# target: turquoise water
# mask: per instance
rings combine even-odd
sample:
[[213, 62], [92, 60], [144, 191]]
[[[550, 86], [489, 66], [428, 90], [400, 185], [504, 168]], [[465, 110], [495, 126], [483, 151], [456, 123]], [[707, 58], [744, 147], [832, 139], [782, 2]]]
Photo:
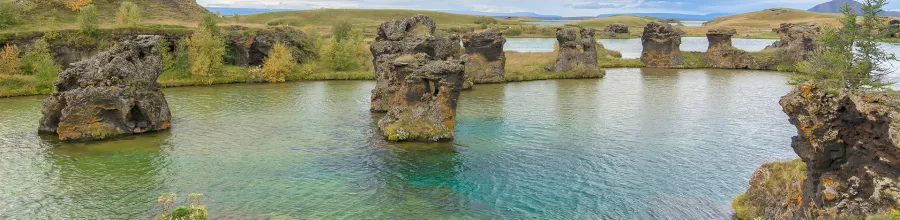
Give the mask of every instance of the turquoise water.
[[162, 192], [178, 193], [182, 205], [189, 193], [204, 193], [213, 218], [240, 219], [292, 218], [303, 219], [727, 219], [731, 213], [730, 199], [746, 189], [750, 174], [763, 162], [796, 158], [789, 146], [794, 130], [776, 102], [790, 90], [783, 73], [723, 70], [688, 70], [610, 69], [606, 79], [560, 80], [484, 85], [461, 95], [455, 141], [447, 143], [390, 143], [382, 140], [375, 125], [380, 116], [368, 112], [372, 81], [305, 82], [255, 85], [245, 84], [164, 89], [174, 114], [173, 128], [169, 131], [86, 144], [60, 144], [54, 137], [36, 135], [40, 97], [0, 98], [0, 219], [146, 219], [158, 212], [155, 199]]

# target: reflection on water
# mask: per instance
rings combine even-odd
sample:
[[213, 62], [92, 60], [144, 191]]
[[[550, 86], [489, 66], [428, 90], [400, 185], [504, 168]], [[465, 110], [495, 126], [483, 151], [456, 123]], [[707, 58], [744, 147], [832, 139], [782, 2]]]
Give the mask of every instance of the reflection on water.
[[440, 218], [483, 219], [513, 218], [600, 219], [721, 219], [730, 216], [729, 199], [745, 190], [750, 173], [763, 162], [796, 157], [788, 145], [794, 132], [776, 101], [790, 89], [783, 74], [757, 71], [706, 70], [610, 69], [605, 79], [559, 80], [483, 85], [461, 95], [455, 140], [447, 143], [388, 143], [380, 137], [376, 125], [380, 115], [368, 113], [369, 97], [374, 81], [307, 82], [253, 85], [246, 84], [164, 89], [174, 114], [172, 130], [89, 144], [60, 144], [53, 137], [36, 135], [40, 97], [0, 99], [0, 197], [0, 219], [83, 219], [98, 218], [123, 219], [146, 218], [156, 213], [155, 197], [164, 192], [180, 194], [204, 193], [213, 217], [243, 219], [275, 218], [326, 219], [433, 219]]

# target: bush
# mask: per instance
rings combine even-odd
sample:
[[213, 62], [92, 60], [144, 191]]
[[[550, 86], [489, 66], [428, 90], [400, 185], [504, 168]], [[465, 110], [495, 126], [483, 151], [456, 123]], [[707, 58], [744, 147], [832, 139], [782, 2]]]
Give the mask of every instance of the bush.
[[89, 4], [89, 6], [81, 8], [77, 17], [80, 28], [83, 33], [87, 34], [92, 35], [97, 33], [99, 28], [99, 17], [98, 12], [95, 6]]
[[57, 78], [59, 73], [63, 71], [60, 65], [56, 64], [50, 52], [49, 44], [43, 38], [35, 42], [30, 49], [26, 51], [22, 59], [22, 68], [26, 74], [35, 75], [37, 83], [36, 87], [40, 93], [47, 93], [52, 92], [52, 87]]
[[296, 18], [276, 18], [278, 19], [274, 19], [267, 22], [265, 23], [269, 26], [290, 26], [297, 27], [301, 26], [303, 22], [300, 19]]
[[118, 11], [116, 16], [117, 22], [120, 25], [127, 26], [131, 27], [140, 24], [140, 13], [139, 9], [137, 5], [129, 1], [126, 1], [121, 3]]
[[332, 27], [332, 32], [334, 37], [337, 42], [342, 42], [348, 38], [350, 37], [351, 33], [353, 30], [353, 26], [351, 23], [347, 22], [343, 22], [338, 25]]
[[481, 24], [485, 25], [494, 24], [498, 24], [499, 22], [496, 18], [489, 16], [480, 16], [474, 20], [474, 24]]
[[15, 45], [5, 45], [0, 52], [0, 74], [5, 75], [15, 75], [21, 73], [20, 68], [20, 60], [19, 56], [20, 52], [19, 48]]
[[19, 12], [15, 6], [12, 2], [4, 1], [0, 1], [0, 29], [11, 27], [15, 25], [19, 22], [19, 16], [20, 16]]
[[210, 32], [204, 29], [200, 29], [194, 33], [188, 41], [191, 72], [192, 75], [201, 79], [206, 80], [208, 84], [212, 83], [211, 75], [223, 66], [223, 58], [225, 54], [225, 48], [224, 41], [220, 38], [211, 34]]
[[509, 28], [504, 31], [504, 35], [511, 36], [518, 36], [522, 34], [523, 33], [523, 29], [520, 27], [513, 27]]
[[218, 28], [219, 18], [214, 14], [210, 13], [206, 13], [203, 17], [200, 24], [199, 23], [199, 28], [205, 30], [213, 36], [221, 36], [221, 31], [219, 27]]
[[273, 47], [269, 55], [264, 61], [262, 72], [265, 76], [266, 81], [271, 82], [285, 82], [285, 75], [289, 72], [294, 68], [296, 64], [294, 59], [289, 49], [279, 42], [277, 42]]
[[325, 50], [324, 60], [323, 61], [331, 66], [334, 71], [349, 71], [358, 70], [364, 67], [361, 65], [362, 57], [368, 52], [363, 50], [363, 39], [362, 32], [358, 29], [351, 28], [343, 41], [338, 41], [336, 37], [331, 39], [327, 45], [323, 46], [323, 50]]
[[166, 60], [164, 56], [164, 73], [174, 74], [178, 78], [189, 78], [191, 75], [191, 65], [189, 56], [189, 52], [188, 39], [180, 39], [176, 44], [174, 48], [169, 54], [172, 58], [171, 63], [166, 63]]
[[91, 4], [92, 0], [65, 0], [66, 6], [73, 11], [78, 10], [82, 8]]
[[207, 208], [202, 202], [203, 194], [194, 193], [189, 195], [189, 206], [181, 206], [172, 210], [178, 195], [174, 194], [170, 194], [164, 193], [156, 199], [161, 209], [161, 214], [153, 219], [158, 220], [209, 220]]

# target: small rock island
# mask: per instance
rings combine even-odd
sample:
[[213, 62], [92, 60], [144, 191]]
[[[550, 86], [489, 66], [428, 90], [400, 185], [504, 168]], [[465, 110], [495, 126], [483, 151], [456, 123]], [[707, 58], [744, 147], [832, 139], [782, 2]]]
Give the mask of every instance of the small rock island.
[[99, 54], [91, 58], [75, 63], [68, 69], [60, 73], [54, 85], [57, 90], [42, 102], [42, 117], [40, 121], [39, 132], [57, 134], [62, 141], [86, 141], [106, 139], [118, 136], [164, 130], [169, 128], [171, 116], [169, 107], [157, 81], [163, 67], [160, 51], [160, 36], [141, 35], [120, 43], [114, 49]]
[[372, 93], [372, 112], [388, 112], [378, 123], [380, 129], [389, 141], [443, 141], [453, 139], [458, 98], [465, 79], [465, 62], [459, 57], [460, 45], [458, 36], [442, 37], [434, 36], [436, 25], [434, 21], [422, 14], [409, 18], [389, 21], [380, 26], [376, 42], [372, 44], [371, 49], [375, 58], [376, 86]]

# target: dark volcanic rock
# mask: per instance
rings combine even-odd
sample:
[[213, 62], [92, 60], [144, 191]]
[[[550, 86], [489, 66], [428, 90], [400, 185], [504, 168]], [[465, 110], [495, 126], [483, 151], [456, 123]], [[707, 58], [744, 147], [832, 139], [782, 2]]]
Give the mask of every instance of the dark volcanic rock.
[[765, 69], [770, 68], [764, 65], [748, 53], [733, 47], [731, 37], [736, 34], [736, 30], [729, 28], [716, 28], [708, 30], [707, 37], [709, 42], [709, 46], [706, 54], [704, 57], [704, 61], [708, 67], [715, 68], [738, 69]]
[[597, 69], [597, 43], [593, 36], [596, 30], [591, 28], [587, 29], [581, 29], [579, 35], [574, 28], [557, 28], [557, 38], [559, 46], [559, 54], [554, 69], [555, 72], [563, 72], [572, 70], [578, 68], [582, 68]]
[[615, 37], [619, 34], [626, 34], [626, 35], [630, 33], [627, 25], [619, 23], [613, 23], [615, 24], [610, 24], [603, 30], [603, 34], [605, 34], [611, 37]]
[[393, 95], [389, 111], [386, 116], [379, 121], [379, 127], [387, 139], [393, 141], [443, 141], [453, 139], [457, 104], [465, 75], [465, 63], [460, 60], [427, 60], [425, 54], [420, 54], [408, 58], [408, 62], [395, 62], [396, 74], [406, 76], [399, 82], [399, 87]]
[[60, 74], [54, 85], [57, 91], [41, 103], [43, 116], [40, 123], [39, 131], [46, 133], [56, 133], [62, 141], [82, 141], [103, 139], [113, 137], [168, 129], [170, 125], [170, 112], [157, 80], [163, 68], [159, 45], [160, 36], [139, 36], [131, 40], [119, 43], [114, 49], [101, 53], [94, 57], [74, 64], [68, 69]]
[[470, 32], [466, 34], [462, 37], [462, 41], [466, 54], [466, 83], [464, 83], [464, 89], [470, 88], [473, 84], [494, 83], [505, 82], [505, 76], [504, 78], [506, 58], [503, 49], [506, 39], [502, 36], [502, 32], [495, 28], [491, 28], [485, 30]]
[[[455, 125], [456, 109], [459, 95], [464, 83], [466, 66], [459, 56], [460, 46], [458, 37], [454, 36], [448, 38], [433, 36], [436, 24], [430, 19], [422, 14], [415, 17], [387, 22], [379, 27], [379, 34], [371, 48], [373, 54], [376, 74], [376, 87], [373, 91], [371, 112], [387, 111], [387, 115], [379, 121], [379, 127], [387, 139], [393, 141], [439, 141], [452, 139]], [[483, 50], [486, 59], [504, 59], [502, 53], [496, 54], [497, 50], [490, 48], [498, 46], [493, 42], [470, 42], [484, 47], [473, 46], [472, 51]]]
[[309, 55], [303, 51], [310, 50], [302, 41], [307, 38], [305, 33], [299, 29], [292, 27], [249, 28], [238, 26], [230, 26], [224, 29], [231, 49], [230, 53], [234, 55], [233, 65], [246, 66], [258, 66], [263, 64], [264, 59], [268, 57], [270, 51], [276, 42], [280, 42], [289, 49], [297, 63], [301, 63], [303, 58]]
[[767, 47], [766, 50], [775, 50], [775, 53], [786, 57], [790, 59], [795, 63], [808, 59], [808, 54], [816, 49], [819, 45], [815, 42], [815, 38], [821, 34], [820, 27], [814, 23], [799, 23], [795, 24], [789, 23], [784, 23], [778, 28], [772, 30], [780, 35], [780, 40]]
[[378, 35], [375, 42], [370, 45], [370, 49], [373, 55], [373, 64], [375, 72], [376, 84], [371, 96], [371, 112], [387, 112], [393, 97], [406, 75], [398, 70], [397, 65], [410, 62], [409, 58], [416, 57], [420, 54], [426, 55], [421, 59], [434, 61], [443, 60], [458, 59], [460, 51], [459, 36], [444, 37], [434, 36], [435, 24], [431, 19], [423, 15], [417, 16], [405, 19], [393, 20], [380, 25]]
[[642, 37], [642, 42], [643, 48], [641, 57], [641, 61], [649, 67], [674, 67], [683, 65], [684, 59], [680, 51], [681, 37], [684, 33], [681, 29], [673, 28], [669, 23], [653, 22], [649, 22], [645, 28]]
[[[814, 219], [818, 217], [839, 216], [867, 216], [899, 208], [900, 198], [900, 146], [900, 94], [893, 92], [848, 92], [844, 94], [832, 94], [810, 83], [799, 84], [791, 93], [781, 99], [781, 104], [790, 121], [797, 129], [798, 135], [793, 138], [791, 146], [806, 165], [806, 178], [798, 178], [792, 192], [787, 194], [774, 195], [773, 192], [782, 192], [781, 186], [771, 186], [779, 189], [759, 190], [755, 192], [747, 191], [754, 197], [772, 197], [772, 201], [760, 203], [760, 209], [765, 210], [764, 217], [768, 219]], [[751, 182], [751, 188], [760, 188]]]

